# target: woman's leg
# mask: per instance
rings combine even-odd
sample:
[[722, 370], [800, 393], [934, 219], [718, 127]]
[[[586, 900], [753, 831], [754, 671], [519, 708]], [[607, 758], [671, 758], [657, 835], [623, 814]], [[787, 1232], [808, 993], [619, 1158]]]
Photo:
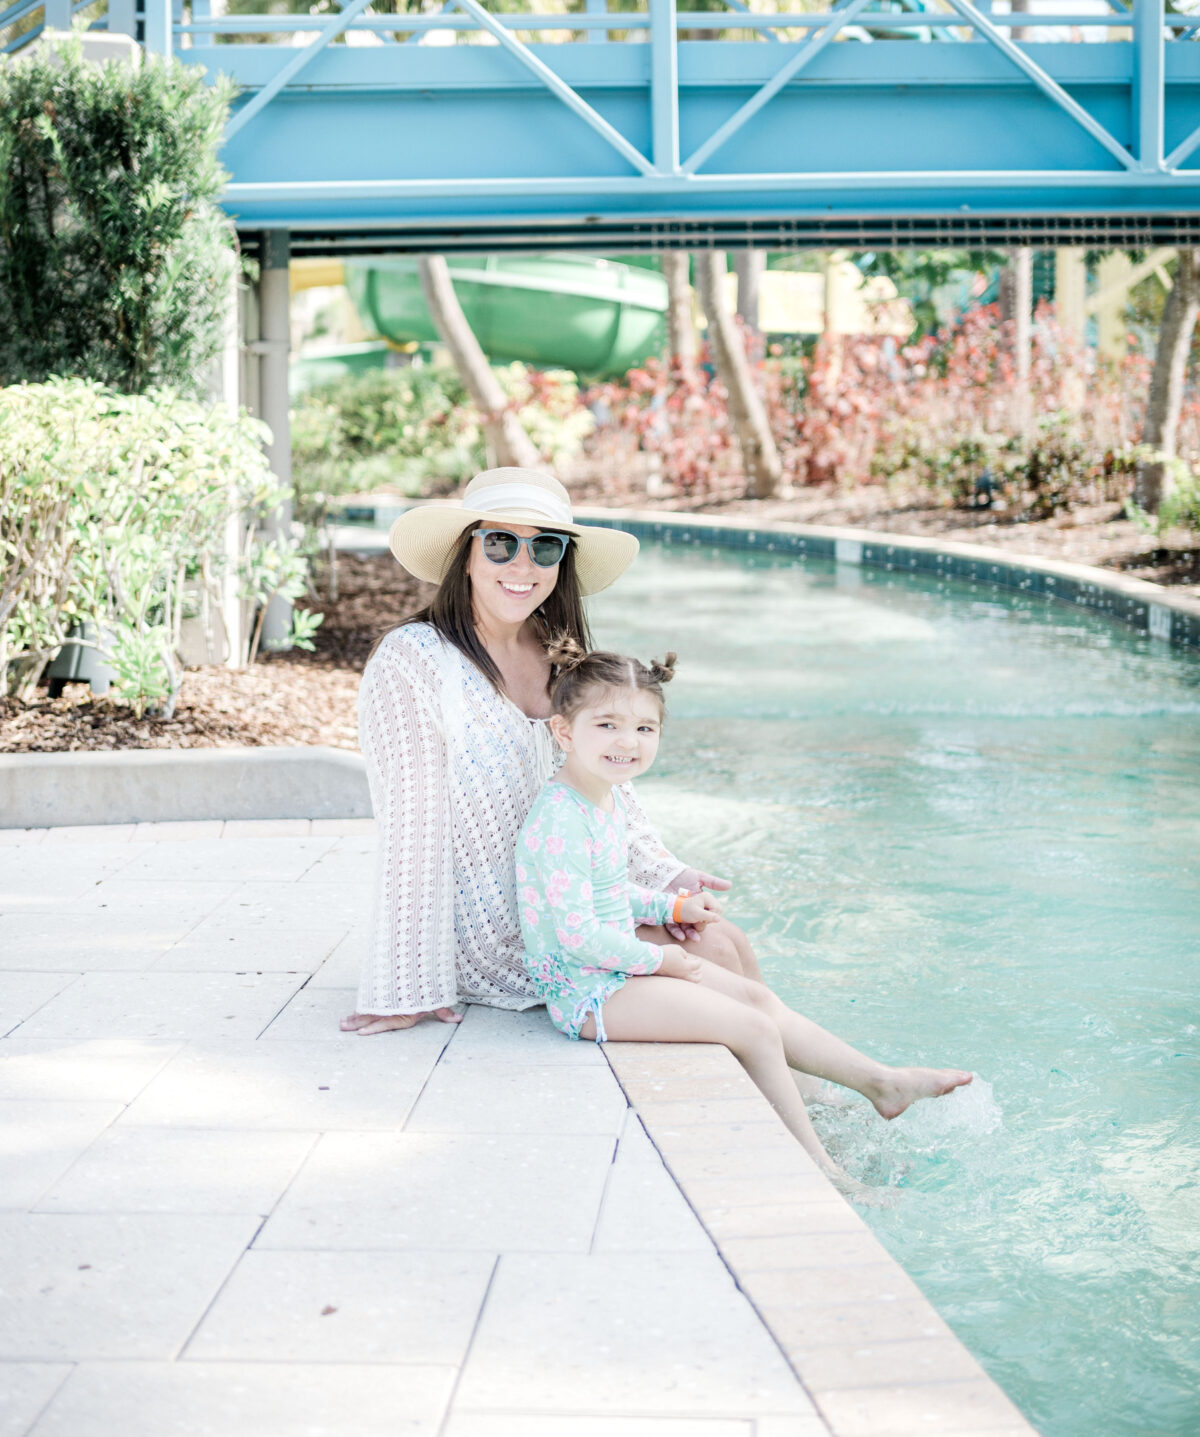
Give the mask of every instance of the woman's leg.
[[972, 1081], [972, 1073], [961, 1070], [908, 1067], [891, 1067], [869, 1058], [810, 1020], [790, 1009], [767, 986], [738, 977], [715, 965], [707, 963], [700, 983], [766, 1014], [778, 1029], [789, 1065], [805, 1073], [851, 1088], [869, 1099], [883, 1118], [895, 1118], [917, 1099], [940, 1096]]
[[[762, 973], [751, 943], [743, 931], [730, 921], [723, 918], [710, 923], [696, 938], [686, 940], [680, 945], [690, 952], [734, 973], [761, 982]], [[639, 941], [660, 944], [677, 944], [678, 940], [663, 927], [647, 925], [636, 929]]]
[[[604, 1027], [610, 1041], [719, 1043], [729, 1048], [796, 1138], [826, 1173], [839, 1178], [843, 1176], [820, 1144], [790, 1074], [778, 1026], [763, 1009], [718, 990], [718, 985], [651, 976], [630, 978], [603, 1006]], [[580, 1034], [585, 1039], [595, 1039], [595, 1019], [589, 1015]], [[732, 976], [710, 964], [710, 971], [724, 979]]]

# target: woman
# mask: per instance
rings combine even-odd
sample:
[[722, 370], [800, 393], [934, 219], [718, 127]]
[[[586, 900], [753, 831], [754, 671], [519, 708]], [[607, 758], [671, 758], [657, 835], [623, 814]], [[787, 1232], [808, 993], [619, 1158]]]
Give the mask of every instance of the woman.
[[[550, 635], [564, 633], [591, 647], [581, 597], [609, 586], [629, 566], [639, 546], [628, 533], [574, 524], [566, 490], [551, 476], [521, 469], [497, 469], [475, 476], [465, 491], [463, 507], [426, 507], [408, 512], [392, 526], [391, 551], [412, 574], [440, 585], [432, 603], [382, 639], [367, 665], [359, 697], [360, 744], [366, 759], [379, 840], [372, 934], [356, 1011], [341, 1026], [368, 1034], [409, 1026], [429, 1015], [456, 1022], [449, 1006], [461, 999], [520, 1009], [539, 1002], [525, 969], [511, 873], [517, 831], [559, 756], [548, 730], [550, 665], [543, 646]], [[689, 868], [671, 857], [631, 796], [631, 874], [646, 887], [728, 888], [729, 883]], [[752, 953], [741, 932], [726, 923], [688, 940], [696, 950], [740, 972], [758, 973]]]
[[[425, 507], [401, 515], [391, 531], [392, 553], [414, 576], [440, 585], [431, 603], [382, 639], [368, 662], [359, 695], [359, 734], [379, 830], [375, 909], [357, 1009], [340, 1026], [367, 1035], [410, 1026], [428, 1016], [457, 1022], [452, 1005], [463, 1000], [518, 1010], [541, 1002], [524, 962], [515, 888], [514, 858], [517, 835], [538, 793], [561, 759], [549, 731], [551, 666], [545, 645], [563, 634], [591, 648], [581, 597], [609, 587], [631, 563], [640, 546], [629, 533], [573, 523], [568, 493], [552, 476], [510, 467], [481, 472], [466, 487], [462, 507]], [[970, 1081], [970, 1074], [949, 1070], [890, 1068], [867, 1058], [804, 1019], [804, 1072], [857, 1089], [890, 1118], [913, 1102]], [[727, 889], [729, 882], [685, 866], [666, 850], [629, 789], [624, 790], [631, 881], [647, 889]], [[748, 978], [762, 979], [746, 935], [722, 917], [703, 931], [642, 927], [637, 936], [645, 942], [674, 942]]]

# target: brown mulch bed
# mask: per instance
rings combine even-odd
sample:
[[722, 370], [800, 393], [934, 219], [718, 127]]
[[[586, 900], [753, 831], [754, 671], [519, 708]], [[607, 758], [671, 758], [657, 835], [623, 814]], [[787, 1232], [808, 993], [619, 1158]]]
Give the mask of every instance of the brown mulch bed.
[[211, 665], [187, 670], [172, 719], [135, 718], [130, 710], [106, 698], [93, 698], [86, 684], [69, 684], [59, 699], [42, 698], [29, 706], [0, 698], [0, 753], [149, 748], [324, 745], [351, 750], [356, 748], [356, 701], [359, 678], [374, 641], [424, 601], [431, 588], [409, 577], [389, 555], [362, 557], [344, 553], [339, 559], [339, 600], [335, 603], [306, 602], [306, 606], [327, 616], [316, 634], [316, 651], [268, 655], [246, 671]]
[[[269, 655], [244, 672], [215, 666], [187, 670], [172, 720], [135, 719], [130, 711], [105, 698], [92, 698], [86, 685], [69, 684], [61, 698], [24, 705], [0, 698], [0, 753], [260, 745], [356, 747], [356, 698], [360, 673], [375, 640], [427, 599], [430, 589], [407, 576], [388, 554], [367, 556], [343, 554], [339, 561], [339, 597], [336, 603], [307, 603], [327, 616], [317, 633], [315, 652]], [[863, 527], [985, 544], [1022, 553], [1097, 565], [1161, 583], [1200, 597], [1200, 549], [1191, 535], [1150, 536], [1135, 527], [1113, 503], [1084, 507], [1042, 522], [1021, 522], [993, 512], [947, 509], [920, 493], [904, 494], [877, 485], [841, 492], [830, 488], [802, 491], [792, 497], [758, 503], [737, 498], [699, 503], [631, 498], [632, 505], [755, 517], [757, 524], [778, 520]], [[584, 484], [576, 489], [577, 500], [598, 502]]]

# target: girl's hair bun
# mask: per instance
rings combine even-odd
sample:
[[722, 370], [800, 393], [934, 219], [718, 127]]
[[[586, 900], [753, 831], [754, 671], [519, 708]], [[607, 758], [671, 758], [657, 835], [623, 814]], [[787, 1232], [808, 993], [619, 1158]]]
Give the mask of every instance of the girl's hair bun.
[[668, 652], [662, 661], [652, 661], [648, 668], [652, 683], [659, 684], [670, 682], [674, 676], [677, 657], [676, 652]]
[[587, 651], [577, 639], [568, 633], [564, 632], [551, 638], [546, 645], [546, 653], [552, 665], [564, 672], [575, 666], [587, 657]]

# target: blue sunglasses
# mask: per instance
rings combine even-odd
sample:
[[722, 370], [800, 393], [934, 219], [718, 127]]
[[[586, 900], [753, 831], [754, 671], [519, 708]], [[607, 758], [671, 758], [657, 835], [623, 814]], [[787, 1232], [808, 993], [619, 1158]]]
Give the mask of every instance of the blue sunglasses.
[[479, 529], [472, 532], [472, 536], [481, 539], [484, 556], [498, 566], [513, 562], [522, 547], [527, 545], [530, 557], [535, 565], [544, 568], [554, 567], [561, 562], [571, 540], [571, 536], [553, 532], [544, 532], [528, 537], [519, 536], [509, 531], [497, 529]]

